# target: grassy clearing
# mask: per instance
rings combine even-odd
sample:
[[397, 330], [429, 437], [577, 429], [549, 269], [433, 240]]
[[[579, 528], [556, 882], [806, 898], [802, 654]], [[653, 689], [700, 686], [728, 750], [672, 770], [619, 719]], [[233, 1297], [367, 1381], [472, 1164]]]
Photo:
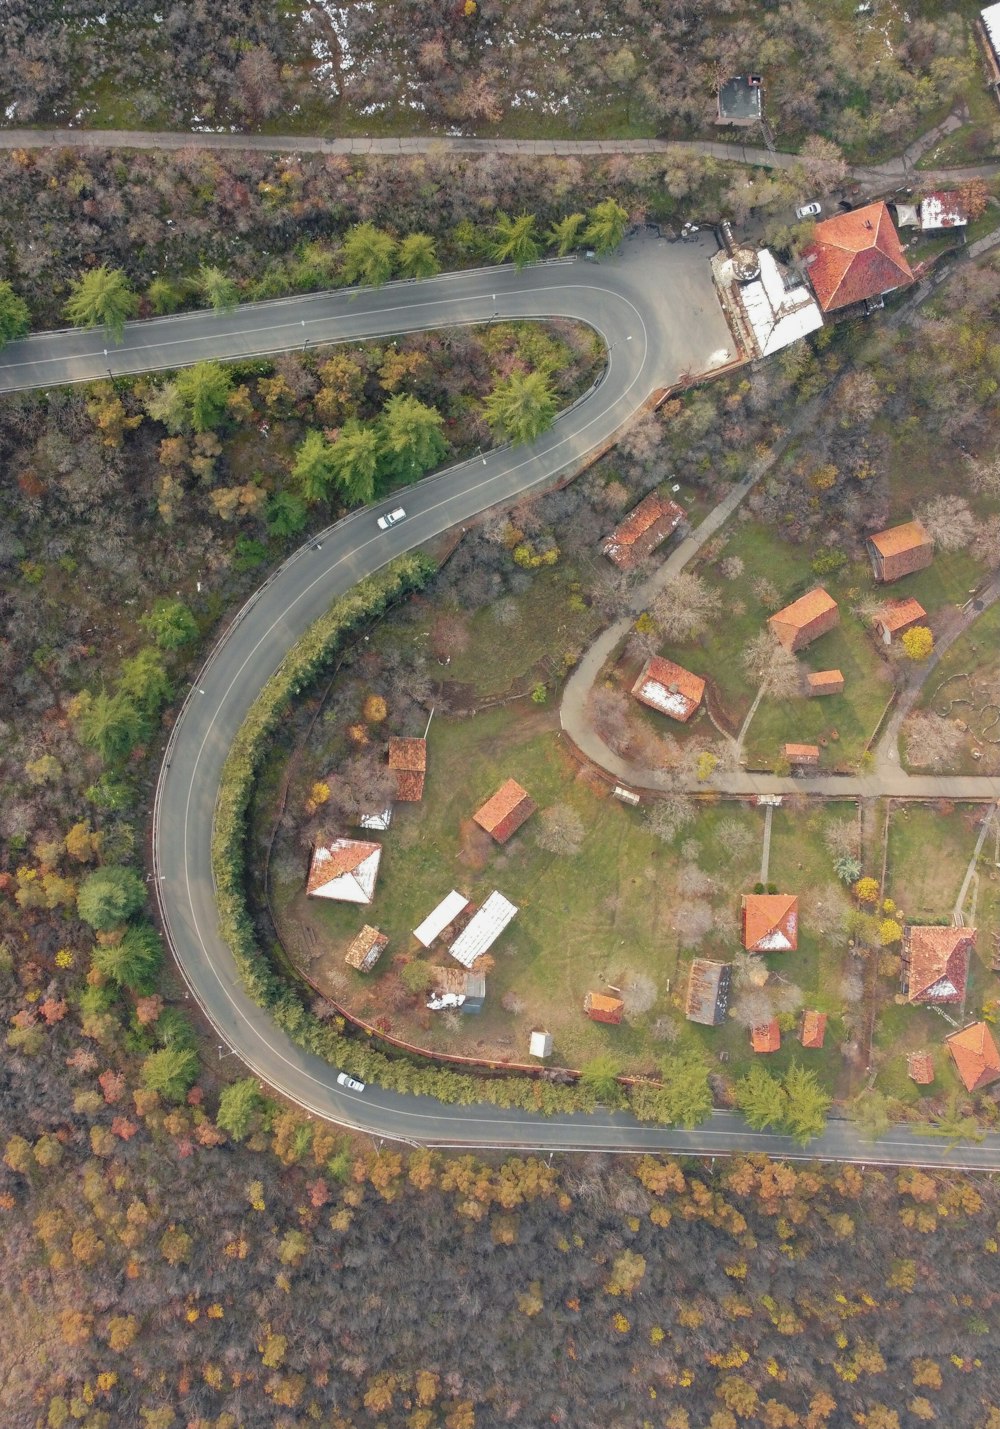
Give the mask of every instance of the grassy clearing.
[[[725, 1053], [728, 1073], [737, 1075], [751, 1057], [747, 1032], [732, 1023], [714, 1030], [685, 1023], [682, 1011], [688, 961], [697, 954], [728, 961], [739, 946], [739, 894], [752, 889], [760, 870], [763, 812], [729, 803], [705, 805], [670, 847], [654, 839], [641, 812], [618, 804], [584, 778], [562, 749], [553, 713], [520, 703], [464, 718], [437, 718], [431, 726], [428, 781], [422, 806], [397, 806], [392, 828], [382, 838], [384, 853], [375, 904], [364, 910], [304, 898], [301, 873], [276, 884], [274, 901], [283, 938], [320, 986], [367, 1018], [388, 1017], [392, 1031], [433, 1049], [495, 1058], [524, 1059], [530, 1027], [543, 1025], [554, 1034], [556, 1063], [577, 1066], [608, 1050], [630, 1071], [655, 1071], [657, 1056], [667, 1048], [655, 1027], [665, 1019], [680, 1044], [701, 1044], [713, 1059]], [[421, 953], [410, 931], [453, 886], [479, 903], [496, 887], [518, 905], [521, 913], [497, 944], [485, 1011], [476, 1018], [430, 1014], [420, 1002], [387, 1011], [386, 993], [396, 981], [393, 959]], [[825, 939], [809, 916], [820, 890], [834, 879], [822, 836], [828, 820], [855, 818], [853, 809], [839, 807], [802, 818], [780, 810], [775, 820], [769, 877], [803, 899], [803, 933], [799, 952], [771, 958], [774, 968], [802, 986], [807, 1004], [837, 1014], [836, 987], [843, 950], [839, 939]], [[565, 858], [545, 852], [537, 845], [538, 814], [502, 849], [469, 822], [474, 811], [508, 776], [522, 782], [542, 809], [558, 801], [576, 809], [587, 832], [580, 854]], [[620, 985], [627, 972], [646, 973], [656, 985], [656, 1003], [631, 1023], [612, 1028], [589, 1022], [581, 1011], [585, 991]], [[343, 951], [363, 921], [373, 921], [391, 937], [390, 948], [376, 972], [364, 978], [343, 967]], [[807, 1055], [833, 1089], [838, 1082], [840, 1037], [832, 1027], [827, 1051]], [[706, 903], [713, 925], [693, 946], [685, 931]], [[778, 1060], [782, 1066], [802, 1051], [792, 1031]], [[733, 827], [745, 831], [744, 846], [732, 853]], [[516, 996], [519, 1010], [505, 1010], [504, 995]], [[448, 966], [447, 952], [423, 955]]]
[[920, 708], [953, 720], [960, 719], [968, 728], [948, 767], [951, 772], [966, 774], [992, 773], [1000, 766], [1000, 715], [1000, 605], [994, 605], [982, 614], [946, 653], [928, 679], [922, 696]]

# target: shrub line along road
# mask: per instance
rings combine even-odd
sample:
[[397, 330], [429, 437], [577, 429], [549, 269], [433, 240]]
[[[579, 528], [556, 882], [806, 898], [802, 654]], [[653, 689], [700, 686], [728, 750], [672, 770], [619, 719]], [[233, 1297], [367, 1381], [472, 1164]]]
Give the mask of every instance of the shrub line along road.
[[158, 778], [153, 817], [154, 880], [165, 933], [190, 991], [218, 1033], [256, 1075], [310, 1113], [384, 1137], [431, 1145], [561, 1150], [655, 1151], [711, 1155], [741, 1150], [872, 1163], [946, 1165], [966, 1169], [1000, 1168], [1000, 1135], [954, 1150], [901, 1126], [877, 1144], [865, 1143], [852, 1123], [837, 1121], [804, 1153], [786, 1136], [750, 1131], [739, 1116], [721, 1111], [692, 1131], [640, 1124], [626, 1114], [604, 1112], [551, 1118], [485, 1105], [456, 1107], [371, 1086], [361, 1095], [337, 1087], [335, 1067], [297, 1047], [244, 992], [230, 951], [218, 932], [211, 863], [211, 822], [228, 747], [260, 690], [292, 645], [337, 596], [396, 556], [579, 465], [591, 452], [601, 449], [650, 396], [688, 372], [704, 372], [729, 360], [728, 333], [712, 292], [705, 245], [671, 245], [643, 236], [600, 265], [559, 261], [521, 271], [499, 267], [365, 291], [344, 291], [245, 307], [224, 315], [201, 312], [127, 325], [122, 346], [105, 351], [103, 335], [76, 331], [41, 334], [11, 344], [0, 357], [0, 392], [178, 366], [205, 358], [233, 358], [321, 342], [354, 340], [498, 318], [566, 317], [587, 323], [600, 333], [610, 353], [605, 379], [531, 446], [497, 449], [426, 479], [405, 492], [407, 521], [383, 534], [374, 519], [400, 496], [350, 515], [309, 541], [269, 577], [232, 620], [199, 672], [171, 731]]
[[[58, 128], [0, 128], [0, 149], [32, 149], [67, 147], [93, 150], [111, 148], [171, 151], [188, 148], [275, 153], [306, 153], [358, 155], [465, 154], [497, 153], [523, 157], [615, 156], [667, 155], [678, 150], [713, 157], [721, 161], [766, 168], [792, 169], [804, 161], [800, 154], [723, 141], [644, 138], [574, 139], [524, 139], [482, 138], [448, 135], [404, 136], [343, 136], [269, 135], [234, 132], [114, 130]], [[886, 187], [914, 176], [916, 160], [937, 141], [964, 122], [958, 115], [949, 115], [944, 122], [913, 142], [902, 155], [876, 165], [854, 167], [851, 171], [856, 179], [870, 187]], [[921, 172], [920, 179], [929, 183], [978, 177], [989, 178], [1000, 172], [1000, 162]]]

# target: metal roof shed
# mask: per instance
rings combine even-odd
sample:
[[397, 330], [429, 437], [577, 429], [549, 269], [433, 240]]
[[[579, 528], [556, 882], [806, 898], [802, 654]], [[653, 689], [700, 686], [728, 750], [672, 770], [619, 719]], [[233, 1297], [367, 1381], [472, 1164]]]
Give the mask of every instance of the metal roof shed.
[[440, 935], [469, 905], [470, 899], [453, 889], [412, 932], [414, 936], [425, 948], [429, 948]]
[[494, 889], [449, 950], [452, 956], [465, 967], [471, 968], [478, 958], [486, 952], [517, 914], [518, 908]]

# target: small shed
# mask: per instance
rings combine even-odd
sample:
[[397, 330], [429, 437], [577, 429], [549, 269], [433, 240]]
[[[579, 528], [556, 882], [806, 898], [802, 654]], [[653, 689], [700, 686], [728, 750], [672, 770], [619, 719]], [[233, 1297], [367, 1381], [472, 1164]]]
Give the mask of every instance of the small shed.
[[694, 959], [689, 971], [685, 1005], [685, 1015], [688, 1020], [707, 1026], [718, 1026], [725, 1022], [731, 982], [731, 965], [704, 959]]
[[812, 1049], [821, 1049], [824, 1044], [827, 1021], [827, 1014], [813, 1010], [807, 1010], [803, 1012], [800, 1034], [800, 1042], [803, 1048]]
[[495, 889], [474, 915], [449, 950], [451, 956], [470, 970], [478, 958], [484, 955], [517, 914], [518, 908]]
[[819, 746], [815, 745], [795, 743], [787, 743], [783, 746], [782, 755], [791, 765], [802, 767], [815, 766], [819, 764], [821, 754]]
[[486, 987], [485, 977], [459, 968], [435, 967], [434, 972], [434, 982], [426, 1006], [433, 1011], [453, 1009], [459, 1010], [464, 1014], [478, 1014], [482, 1009], [485, 1001]]
[[906, 631], [916, 626], [926, 619], [926, 611], [914, 597], [907, 597], [902, 599], [886, 602], [881, 608], [874, 621], [874, 629], [885, 645], [889, 645]]
[[473, 816], [474, 822], [486, 831], [497, 843], [504, 844], [536, 810], [537, 806], [524, 789], [514, 779], [508, 779], [501, 787]]
[[875, 580], [879, 583], [890, 583], [929, 566], [933, 562], [934, 542], [920, 520], [913, 520], [876, 533], [867, 538], [866, 544]]
[[372, 903], [382, 850], [378, 843], [339, 837], [313, 851], [308, 874], [306, 891], [308, 896], [362, 904]]
[[810, 672], [807, 676], [807, 688], [809, 697], [818, 697], [839, 694], [843, 692], [845, 683], [844, 677], [840, 669], [833, 669], [815, 672]]
[[907, 1054], [907, 1071], [910, 1079], [919, 1085], [928, 1085], [932, 1083], [935, 1075], [931, 1054], [924, 1049]]
[[759, 124], [762, 118], [762, 76], [757, 73], [729, 78], [718, 86], [716, 124], [748, 127]]
[[367, 972], [375, 965], [389, 942], [389, 938], [375, 927], [365, 924], [349, 946], [345, 956], [345, 962], [360, 972]]
[[621, 1023], [624, 1009], [624, 1001], [620, 998], [588, 991], [584, 999], [584, 1011], [591, 1020], [598, 1022], [616, 1025]]
[[404, 802], [418, 802], [422, 800], [427, 766], [427, 739], [416, 737], [393, 737], [388, 741], [388, 765], [395, 778], [397, 800]]
[[751, 1044], [753, 1052], [758, 1054], [771, 1053], [781, 1050], [781, 1039], [779, 1025], [776, 1018], [767, 1023], [756, 1027], [751, 1030]]
[[782, 646], [791, 653], [796, 653], [839, 624], [838, 604], [822, 587], [817, 587], [768, 618], [768, 625], [772, 633]]
[[682, 723], [688, 722], [700, 706], [705, 691], [705, 680], [671, 661], [655, 655], [647, 660], [632, 689], [633, 696], [641, 703]]
[[413, 931], [413, 935], [423, 947], [429, 948], [435, 941], [470, 905], [470, 900], [462, 893], [452, 890]]
[[601, 550], [619, 569], [627, 571], [636, 568], [673, 534], [684, 519], [686, 512], [675, 502], [654, 491], [648, 494], [618, 525], [602, 542]]
[[533, 1029], [530, 1034], [529, 1049], [529, 1055], [542, 1059], [551, 1058], [553, 1047], [553, 1039], [551, 1033], [545, 1030]]
[[968, 223], [968, 213], [962, 194], [957, 191], [932, 191], [923, 198], [919, 206], [920, 227], [922, 231], [937, 231], [965, 227]]
[[380, 811], [375, 811], [361, 815], [358, 820], [358, 826], [369, 831], [386, 831], [390, 827], [392, 816], [392, 805], [390, 804]]

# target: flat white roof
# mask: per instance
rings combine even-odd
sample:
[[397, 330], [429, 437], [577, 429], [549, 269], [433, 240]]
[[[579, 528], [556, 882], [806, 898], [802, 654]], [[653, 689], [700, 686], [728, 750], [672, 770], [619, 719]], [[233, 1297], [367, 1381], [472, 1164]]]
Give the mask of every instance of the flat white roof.
[[768, 249], [759, 250], [760, 277], [752, 282], [739, 285], [739, 295], [762, 355], [770, 355], [823, 326], [823, 315], [809, 290], [803, 285], [787, 288], [779, 265]]
[[985, 7], [981, 12], [981, 16], [985, 29], [991, 40], [996, 51], [1000, 55], [1000, 3], [995, 3]]
[[942, 197], [935, 193], [927, 196], [920, 204], [920, 226], [925, 229], [949, 228], [966, 225], [968, 221], [963, 211], [957, 194], [944, 195], [954, 200], [949, 207], [942, 201]]
[[489, 896], [450, 949], [450, 955], [467, 968], [471, 968], [475, 961], [490, 948], [496, 939], [517, 914], [518, 908], [497, 891], [493, 891]]
[[464, 895], [453, 889], [431, 912], [414, 931], [414, 937], [427, 949], [468, 905], [470, 900]]

